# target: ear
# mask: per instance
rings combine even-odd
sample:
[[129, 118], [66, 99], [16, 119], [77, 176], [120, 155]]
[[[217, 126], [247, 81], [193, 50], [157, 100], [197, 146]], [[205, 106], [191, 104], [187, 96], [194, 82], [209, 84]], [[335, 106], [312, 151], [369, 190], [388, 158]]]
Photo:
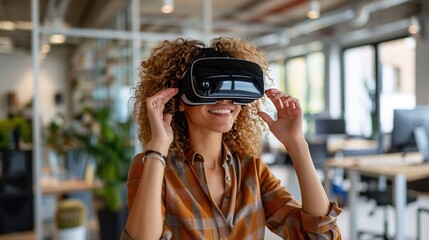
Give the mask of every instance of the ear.
[[179, 107], [179, 111], [182, 112], [185, 110], [185, 106], [183, 102], [181, 101], [180, 100]]

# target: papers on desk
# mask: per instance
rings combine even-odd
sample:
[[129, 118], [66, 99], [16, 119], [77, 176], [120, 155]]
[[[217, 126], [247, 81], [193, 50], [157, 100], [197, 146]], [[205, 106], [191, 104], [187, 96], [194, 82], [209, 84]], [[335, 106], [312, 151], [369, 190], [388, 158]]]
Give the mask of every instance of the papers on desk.
[[418, 152], [411, 152], [413, 153], [408, 153], [404, 154], [400, 153], [389, 156], [384, 154], [378, 155], [362, 156], [356, 157], [355, 162], [356, 166], [403, 166], [410, 165], [419, 164], [423, 163], [424, 158], [422, 154]]

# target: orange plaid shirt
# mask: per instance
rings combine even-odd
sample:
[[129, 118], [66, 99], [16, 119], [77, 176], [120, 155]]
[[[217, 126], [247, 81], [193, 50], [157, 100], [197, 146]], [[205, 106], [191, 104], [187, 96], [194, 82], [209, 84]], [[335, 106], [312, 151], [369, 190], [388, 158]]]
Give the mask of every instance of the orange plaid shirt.
[[[161, 239], [264, 239], [265, 226], [281, 237], [287, 239], [341, 239], [341, 235], [335, 219], [342, 211], [335, 203], [331, 203], [329, 213], [325, 216], [316, 216], [305, 213], [300, 205], [272, 173], [269, 168], [261, 159], [247, 158], [241, 159], [230, 152], [224, 145], [225, 192], [222, 204], [218, 208], [210, 195], [205, 176], [203, 157], [191, 149], [187, 151], [185, 159], [178, 159], [171, 156], [168, 157], [164, 175], [162, 197], [163, 203], [164, 225]], [[132, 207], [144, 165], [141, 163], [142, 154], [138, 154], [131, 165], [127, 184], [128, 190], [128, 208]], [[125, 230], [121, 239], [131, 239]]]

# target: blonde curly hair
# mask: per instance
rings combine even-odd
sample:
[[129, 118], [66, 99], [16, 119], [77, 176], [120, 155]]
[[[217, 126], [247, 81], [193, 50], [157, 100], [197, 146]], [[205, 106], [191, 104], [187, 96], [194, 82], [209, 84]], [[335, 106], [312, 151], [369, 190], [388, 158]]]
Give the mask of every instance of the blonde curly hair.
[[[180, 38], [173, 41], [165, 41], [158, 47], [152, 50], [151, 54], [148, 59], [143, 61], [140, 66], [140, 75], [141, 81], [137, 84], [135, 93], [134, 114], [134, 118], [138, 124], [138, 139], [141, 141], [143, 149], [145, 144], [151, 139], [151, 134], [149, 122], [147, 115], [146, 99], [163, 89], [174, 87], [178, 87], [178, 83], [185, 70], [190, 67], [192, 62], [201, 57], [201, 48], [207, 47], [203, 42], [196, 40], [188, 40]], [[250, 104], [243, 106], [232, 128], [229, 132], [223, 134], [223, 140], [230, 150], [240, 156], [249, 155], [256, 158], [260, 152], [260, 145], [262, 134], [266, 127], [261, 119], [257, 114], [260, 108], [257, 100]], [[243, 59], [257, 63], [261, 66], [265, 73], [267, 73], [268, 65], [264, 57], [262, 52], [249, 42], [236, 38], [219, 37], [212, 40], [210, 46], [215, 49], [224, 56], [229, 57]], [[189, 146], [189, 138], [188, 129], [184, 113], [178, 110], [180, 99], [176, 97], [166, 104], [165, 111], [173, 114], [173, 119], [171, 124], [174, 134], [174, 139], [170, 147], [170, 153], [181, 158]]]

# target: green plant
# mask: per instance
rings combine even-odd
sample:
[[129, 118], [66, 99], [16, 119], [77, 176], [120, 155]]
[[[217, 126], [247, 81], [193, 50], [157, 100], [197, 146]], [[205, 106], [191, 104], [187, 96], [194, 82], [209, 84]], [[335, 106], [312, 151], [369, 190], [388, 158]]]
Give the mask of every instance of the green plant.
[[96, 194], [104, 199], [106, 208], [113, 211], [121, 209], [125, 204], [125, 200], [123, 197], [123, 189], [127, 177], [129, 165], [132, 158], [133, 148], [130, 131], [131, 121], [121, 122], [115, 120], [111, 110], [105, 108], [93, 110], [86, 110], [85, 113], [90, 120], [86, 124], [87, 130], [78, 135], [79, 142], [84, 150], [95, 158], [96, 164], [96, 173], [98, 177], [102, 182], [102, 187], [96, 190]]
[[19, 116], [15, 116], [10, 118], [5, 118], [1, 120], [0, 121], [0, 149], [5, 149], [9, 147], [11, 143], [11, 141], [15, 136], [16, 140], [20, 141], [21, 140], [25, 142], [31, 142], [31, 127], [29, 124], [23, 117]]
[[48, 126], [43, 133], [44, 141], [47, 147], [53, 150], [60, 155], [65, 155], [69, 151], [78, 148], [78, 143], [75, 130], [68, 125], [62, 123], [62, 120], [55, 120], [50, 122]]

